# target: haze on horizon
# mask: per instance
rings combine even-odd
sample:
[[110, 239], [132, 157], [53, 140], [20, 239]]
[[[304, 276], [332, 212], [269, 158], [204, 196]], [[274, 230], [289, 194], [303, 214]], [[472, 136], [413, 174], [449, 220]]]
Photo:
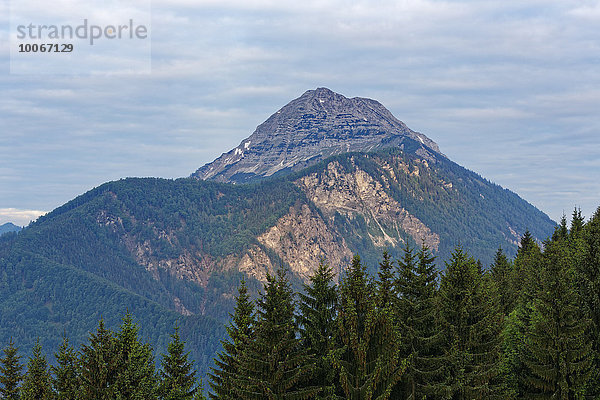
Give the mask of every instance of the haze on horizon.
[[[9, 75], [9, 37], [8, 2], [0, 3], [1, 66], [0, 88], [0, 224], [9, 221], [23, 225], [43, 211], [49, 211], [103, 182], [130, 176], [184, 177], [237, 145], [274, 112], [309, 89], [323, 86], [349, 97], [369, 97], [379, 101], [410, 128], [429, 136], [451, 160], [516, 193], [556, 220], [578, 206], [588, 218], [600, 204], [600, 67], [600, 1], [435, 1], [431, 0], [381, 1], [375, 8], [371, 2], [309, 1], [291, 5], [273, 1], [224, 1], [154, 0], [152, 11], [152, 73], [135, 73], [64, 75]], [[76, 8], [76, 0], [62, 0], [52, 7]], [[41, 19], [46, 2], [31, 0], [31, 7], [39, 6]]]

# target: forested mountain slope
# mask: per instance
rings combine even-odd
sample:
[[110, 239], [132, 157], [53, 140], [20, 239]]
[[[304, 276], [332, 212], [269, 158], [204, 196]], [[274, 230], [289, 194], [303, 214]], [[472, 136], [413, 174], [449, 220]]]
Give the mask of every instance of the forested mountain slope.
[[[142, 335], [151, 338], [159, 351], [164, 349], [176, 320], [180, 320], [182, 338], [188, 341], [199, 367], [204, 372], [223, 335], [222, 323], [228, 320], [240, 278], [245, 278], [253, 295], [279, 266], [289, 269], [291, 285], [298, 290], [323, 259], [328, 262], [338, 278], [358, 252], [369, 270], [373, 272], [385, 248], [394, 257], [400, 257], [405, 243], [416, 246], [426, 243], [437, 257], [437, 265], [442, 269], [454, 246], [460, 243], [486, 266], [490, 264], [499, 245], [509, 254], [515, 254], [518, 240], [527, 229], [540, 241], [552, 233], [555, 223], [544, 214], [513, 193], [448, 160], [430, 139], [407, 128], [379, 103], [368, 99], [347, 99], [323, 88], [308, 93], [284, 108], [256, 133], [261, 141], [252, 154], [223, 161], [221, 172], [207, 181], [194, 177], [178, 179], [132, 178], [106, 183], [80, 196], [39, 219], [18, 233], [7, 233], [0, 238], [0, 343], [6, 343], [11, 336], [27, 352], [39, 336], [44, 344], [56, 349], [64, 331], [77, 346], [103, 315], [109, 327], [116, 327], [127, 309], [139, 320]], [[269, 168], [244, 176], [248, 158]], [[234, 176], [241, 178], [233, 183], [218, 183]]]

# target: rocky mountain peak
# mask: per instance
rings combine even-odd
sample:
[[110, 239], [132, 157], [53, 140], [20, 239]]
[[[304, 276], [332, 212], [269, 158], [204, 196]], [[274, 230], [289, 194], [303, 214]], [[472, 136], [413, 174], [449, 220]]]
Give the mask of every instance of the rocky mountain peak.
[[288, 171], [296, 171], [316, 163], [323, 159], [333, 155], [356, 151], [371, 151], [382, 148], [407, 146], [413, 151], [426, 158], [433, 158], [433, 153], [440, 153], [437, 144], [422, 134], [412, 131], [403, 123], [397, 119], [380, 103], [372, 99], [356, 97], [349, 98], [325, 88], [318, 88], [306, 92], [280, 109], [257, 128], [251, 136], [241, 142], [239, 146], [222, 155], [214, 161], [198, 169], [192, 176], [201, 179], [209, 179], [224, 182], [240, 183]]

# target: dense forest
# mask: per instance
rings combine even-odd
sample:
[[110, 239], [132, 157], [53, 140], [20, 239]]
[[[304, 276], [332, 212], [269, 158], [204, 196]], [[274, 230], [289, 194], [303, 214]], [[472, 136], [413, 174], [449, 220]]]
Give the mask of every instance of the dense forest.
[[[576, 209], [569, 225], [564, 217], [552, 236], [539, 245], [528, 232], [522, 238], [518, 252], [512, 261], [499, 248], [491, 266], [487, 269], [460, 246], [455, 247], [443, 273], [439, 273], [429, 248], [414, 249], [407, 244], [400, 259], [394, 260], [385, 252], [373, 277], [357, 255], [338, 282], [329, 266], [322, 262], [301, 293], [294, 293], [284, 267], [268, 279], [257, 301], [252, 301], [244, 280], [239, 286], [235, 307], [222, 348], [209, 375], [210, 399], [467, 399], [599, 399], [600, 395], [600, 208], [587, 223]], [[77, 352], [64, 340], [56, 353], [57, 364], [49, 368], [40, 345], [36, 346], [24, 372], [16, 347], [9, 343], [0, 359], [0, 398], [13, 399], [199, 399], [205, 397], [176, 330], [156, 372], [151, 346], [139, 340], [138, 328], [128, 313], [116, 333], [105, 328], [103, 320]]]
[[234, 315], [228, 329], [229, 335], [210, 375], [211, 399], [285, 399], [289, 398], [348, 399], [572, 399], [599, 398], [600, 394], [600, 306], [600, 210], [585, 224], [579, 210], [574, 211], [570, 229], [564, 217], [552, 236], [539, 246], [528, 232], [523, 236], [518, 253], [511, 262], [500, 248], [488, 271], [460, 246], [455, 248], [443, 274], [438, 277], [431, 252], [424, 246], [416, 252], [407, 245], [402, 258], [394, 262], [385, 252], [376, 277], [369, 276], [358, 255], [337, 285], [329, 267], [321, 264], [296, 301], [283, 270], [269, 280], [255, 305], [250, 301], [244, 284], [240, 288]]
[[[279, 265], [289, 268], [288, 278], [294, 291], [301, 292], [305, 277], [298, 268], [314, 269], [323, 255], [337, 273], [351, 263], [352, 254], [360, 254], [362, 263], [370, 274], [375, 274], [384, 245], [393, 259], [401, 258], [403, 241], [417, 248], [421, 242], [394, 224], [399, 214], [382, 212], [373, 216], [365, 198], [374, 195], [372, 190], [361, 192], [350, 186], [342, 193], [322, 183], [319, 190], [339, 197], [348, 194], [351, 213], [341, 207], [330, 215], [320, 208], [297, 182], [310, 175], [325, 176], [331, 163], [351, 181], [362, 175], [385, 196], [429, 227], [440, 239], [438, 249], [432, 248], [438, 270], [443, 268], [457, 242], [488, 267], [499, 244], [510, 259], [516, 254], [518, 237], [528, 228], [534, 238], [543, 238], [551, 234], [556, 224], [518, 196], [443, 158], [425, 165], [420, 157], [392, 149], [373, 153], [349, 153], [333, 157], [305, 170], [244, 185], [236, 185], [190, 179], [129, 178], [103, 184], [43, 216], [19, 232], [0, 235], [0, 349], [12, 338], [24, 356], [30, 356], [37, 339], [44, 349], [57, 349], [65, 332], [75, 348], [83, 344], [102, 316], [107, 327], [115, 328], [128, 308], [139, 324], [141, 336], [152, 343], [157, 354], [166, 351], [172, 326], [179, 320], [180, 335], [189, 345], [195, 369], [203, 376], [208, 372], [225, 332], [223, 324], [228, 322], [238, 284], [243, 277], [253, 298], [263, 287], [257, 276]], [[301, 210], [309, 210], [305, 219], [296, 219]], [[297, 221], [281, 228], [284, 221]], [[392, 242], [381, 241], [386, 234]], [[51, 350], [48, 361], [55, 362]], [[309, 250], [295, 252], [303, 246]]]
[[155, 371], [154, 358], [151, 345], [139, 340], [139, 327], [128, 312], [123, 318], [119, 330], [115, 332], [106, 328], [102, 318], [95, 332], [89, 334], [88, 343], [82, 344], [78, 352], [70, 344], [68, 338], [64, 337], [62, 343], [55, 354], [56, 364], [50, 367], [38, 341], [35, 345], [32, 354], [27, 361], [25, 374], [18, 350], [12, 341], [3, 351], [3, 355], [0, 359], [0, 398], [15, 400], [88, 399], [95, 400], [130, 399], [148, 400], [153, 399], [192, 399], [197, 400], [204, 399], [202, 381], [198, 381], [184, 344], [179, 335], [179, 327], [175, 326], [166, 354], [163, 354], [159, 370]]

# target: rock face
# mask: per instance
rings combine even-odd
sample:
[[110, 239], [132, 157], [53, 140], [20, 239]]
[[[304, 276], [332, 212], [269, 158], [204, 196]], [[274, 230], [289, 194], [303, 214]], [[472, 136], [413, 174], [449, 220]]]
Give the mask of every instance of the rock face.
[[387, 182], [387, 189], [366, 172], [354, 164], [355, 169], [350, 173], [344, 171], [338, 163], [334, 161], [328, 164], [324, 173], [313, 173], [300, 178], [296, 183], [306, 193], [308, 198], [327, 216], [332, 219], [337, 212], [351, 219], [361, 216], [373, 228], [371, 232], [367, 232], [372, 243], [377, 247], [383, 248], [401, 245], [403, 241], [402, 236], [405, 232], [411, 236], [416, 243], [423, 243], [437, 252], [440, 241], [439, 235], [433, 232], [421, 221], [406, 210], [394, 199], [387, 192], [391, 183]]
[[222, 155], [214, 161], [198, 169], [192, 176], [200, 179], [234, 183], [241, 183], [287, 171], [297, 171], [314, 164], [330, 156], [350, 152], [366, 152], [389, 147], [403, 148], [410, 143], [411, 151], [424, 158], [431, 158], [434, 153], [441, 154], [436, 143], [422, 134], [412, 131], [403, 123], [397, 119], [379, 102], [365, 98], [347, 98], [326, 88], [308, 91], [279, 110], [257, 128], [251, 136], [241, 142], [239, 146]]
[[278, 257], [289, 265], [291, 270], [306, 282], [321, 261], [325, 262], [332, 266], [337, 277], [341, 274], [342, 266], [347, 265], [351, 260], [353, 253], [348, 247], [344, 239], [329, 225], [323, 219], [316, 211], [311, 209], [306, 203], [290, 208], [290, 212], [278, 220], [276, 225], [257, 238], [259, 242], [276, 253]]

